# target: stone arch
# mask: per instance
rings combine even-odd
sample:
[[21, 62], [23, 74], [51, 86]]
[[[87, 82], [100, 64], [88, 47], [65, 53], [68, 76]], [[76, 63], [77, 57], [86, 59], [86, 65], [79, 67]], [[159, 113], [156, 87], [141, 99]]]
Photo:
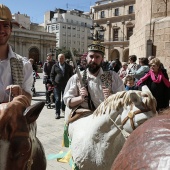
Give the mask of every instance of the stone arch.
[[40, 59], [40, 56], [39, 49], [35, 47], [33, 47], [29, 49], [29, 58], [33, 58], [35, 62], [37, 62], [38, 63]]
[[129, 58], [129, 48], [125, 49], [123, 52], [123, 56], [122, 61], [124, 62], [128, 62]]
[[118, 50], [117, 49], [113, 49], [111, 52], [111, 54], [109, 58], [111, 59], [109, 60], [115, 60], [117, 58], [121, 59], [120, 58], [120, 54]]

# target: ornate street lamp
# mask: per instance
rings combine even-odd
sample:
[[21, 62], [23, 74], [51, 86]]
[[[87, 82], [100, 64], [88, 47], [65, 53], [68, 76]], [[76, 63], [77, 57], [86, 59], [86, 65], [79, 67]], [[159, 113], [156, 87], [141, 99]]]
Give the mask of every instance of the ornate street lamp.
[[50, 51], [53, 57], [54, 55], [57, 60], [58, 55], [62, 52], [62, 49], [57, 47], [52, 47], [51, 49], [50, 47]]
[[90, 29], [90, 33], [92, 34], [92, 40], [96, 41], [100, 41], [103, 40], [104, 32], [105, 32], [105, 28], [104, 27], [99, 25], [100, 24], [95, 23]]
[[53, 57], [55, 53], [56, 55], [56, 51], [57, 49], [55, 47], [53, 48], [54, 47], [50, 48], [50, 51], [52, 54]]

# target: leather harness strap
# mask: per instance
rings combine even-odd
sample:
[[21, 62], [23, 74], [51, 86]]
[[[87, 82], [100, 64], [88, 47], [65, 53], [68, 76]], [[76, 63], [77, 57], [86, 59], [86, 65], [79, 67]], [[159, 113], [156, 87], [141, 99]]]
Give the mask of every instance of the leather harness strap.
[[151, 110], [148, 108], [143, 109], [139, 109], [133, 112], [132, 110], [133, 106], [133, 102], [131, 105], [130, 111], [127, 116], [126, 116], [122, 122], [122, 125], [126, 125], [124, 124], [130, 119], [131, 126], [134, 131], [136, 128], [134, 124], [133, 118], [136, 117], [134, 116], [143, 112], [147, 112]]
[[14, 136], [13, 134], [14, 138], [16, 136], [26, 137], [29, 137], [29, 133], [27, 132], [15, 132]]

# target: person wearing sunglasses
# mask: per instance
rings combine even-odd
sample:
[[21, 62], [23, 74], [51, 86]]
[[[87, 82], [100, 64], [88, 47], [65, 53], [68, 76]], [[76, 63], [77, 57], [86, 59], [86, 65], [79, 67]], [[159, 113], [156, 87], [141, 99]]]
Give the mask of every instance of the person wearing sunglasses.
[[167, 72], [166, 73], [166, 69], [162, 69], [161, 67], [161, 63], [159, 59], [157, 58], [155, 58], [151, 60], [149, 64], [150, 65], [150, 69], [148, 73], [137, 82], [137, 86], [142, 87], [143, 85], [147, 85], [150, 90], [155, 98], [157, 102], [157, 111], [160, 111], [168, 107], [169, 107], [169, 99], [170, 95], [169, 94], [170, 88], [170, 84]]

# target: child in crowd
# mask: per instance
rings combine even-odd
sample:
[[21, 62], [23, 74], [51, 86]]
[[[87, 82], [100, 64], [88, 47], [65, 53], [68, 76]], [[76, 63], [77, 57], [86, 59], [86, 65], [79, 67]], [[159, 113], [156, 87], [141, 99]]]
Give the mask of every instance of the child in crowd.
[[132, 76], [128, 75], [127, 77], [126, 75], [125, 82], [125, 89], [126, 91], [131, 90], [138, 90], [138, 88], [135, 84], [135, 78]]
[[47, 88], [46, 95], [47, 99], [46, 99], [49, 106], [53, 103], [54, 103], [54, 96], [53, 92], [54, 88], [51, 82], [48, 82], [47, 84]]

